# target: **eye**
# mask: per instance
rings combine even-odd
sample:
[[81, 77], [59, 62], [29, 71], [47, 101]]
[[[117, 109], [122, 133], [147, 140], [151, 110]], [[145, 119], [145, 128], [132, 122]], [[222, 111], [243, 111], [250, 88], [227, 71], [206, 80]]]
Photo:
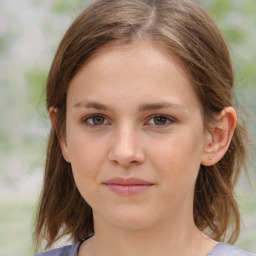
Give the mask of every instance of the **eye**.
[[91, 116], [90, 116], [84, 119], [84, 122], [89, 123], [89, 125], [95, 126], [104, 125], [108, 123], [105, 117], [100, 115], [93, 115]]
[[169, 117], [162, 115], [157, 115], [153, 116], [149, 121], [148, 124], [152, 125], [161, 126], [165, 126], [174, 122], [174, 120]]

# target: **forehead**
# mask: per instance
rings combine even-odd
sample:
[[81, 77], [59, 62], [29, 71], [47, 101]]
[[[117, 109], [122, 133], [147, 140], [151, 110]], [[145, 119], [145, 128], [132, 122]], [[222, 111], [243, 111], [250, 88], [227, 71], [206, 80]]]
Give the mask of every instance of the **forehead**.
[[191, 78], [188, 71], [187, 73], [182, 62], [172, 51], [167, 49], [159, 43], [152, 41], [148, 39], [136, 39], [129, 43], [110, 44], [100, 48], [94, 53], [84, 62], [83, 67], [89, 68], [95, 65], [108, 65], [117, 58], [121, 61], [125, 61], [129, 62], [133, 57], [134, 63], [132, 64], [136, 65], [136, 63], [141, 64], [138, 60], [143, 60], [142, 66], [151, 64], [154, 65], [161, 65], [167, 63], [172, 64], [172, 68], [177, 68], [189, 81]]
[[178, 101], [182, 95], [189, 100], [195, 101], [196, 96], [191, 79], [187, 74], [180, 61], [175, 55], [169, 53], [158, 45], [152, 43], [147, 41], [137, 41], [129, 44], [122, 44], [114, 46], [108, 46], [101, 49], [87, 60], [79, 71], [71, 81], [68, 92], [68, 102], [77, 102], [83, 98], [93, 97], [93, 95], [96, 95], [104, 100], [109, 100], [115, 97], [119, 99], [121, 98], [128, 103], [130, 101], [141, 103], [146, 98], [151, 101], [158, 99], [165, 102], [168, 97]]

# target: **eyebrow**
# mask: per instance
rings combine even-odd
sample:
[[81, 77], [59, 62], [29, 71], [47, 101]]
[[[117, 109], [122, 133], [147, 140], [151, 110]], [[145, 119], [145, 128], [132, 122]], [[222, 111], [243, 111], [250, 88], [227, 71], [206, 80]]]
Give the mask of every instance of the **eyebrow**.
[[[188, 109], [185, 105], [167, 102], [157, 102], [159, 103], [143, 104], [142, 104], [138, 106], [138, 110], [139, 112], [143, 112], [152, 110], [156, 110], [166, 108], [185, 109], [189, 110]], [[74, 108], [84, 108], [91, 109], [104, 110], [108, 110], [113, 109], [109, 106], [95, 101], [82, 101], [74, 104]]]

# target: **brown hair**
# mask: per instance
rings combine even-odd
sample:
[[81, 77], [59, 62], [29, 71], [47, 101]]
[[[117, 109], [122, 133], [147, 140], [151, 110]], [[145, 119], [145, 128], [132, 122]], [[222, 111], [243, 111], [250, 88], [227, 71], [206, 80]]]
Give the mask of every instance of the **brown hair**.
[[[201, 104], [206, 128], [214, 122], [213, 114], [218, 113], [228, 106], [233, 106], [234, 96], [234, 77], [230, 58], [227, 46], [219, 30], [214, 22], [203, 9], [190, 0], [97, 0], [81, 13], [69, 28], [61, 42], [54, 59], [49, 73], [47, 87], [47, 109], [53, 106], [58, 108], [57, 129], [52, 129], [49, 138], [43, 188], [39, 205], [36, 223], [35, 238], [37, 247], [45, 238], [48, 248], [61, 237], [69, 234], [73, 241], [80, 241], [93, 231], [93, 223], [92, 210], [79, 193], [73, 178], [71, 167], [63, 158], [59, 143], [59, 137], [65, 136], [66, 101], [67, 91], [70, 81], [79, 70], [86, 60], [104, 46], [131, 42], [135, 40], [145, 39], [150, 40], [164, 47], [168, 52], [173, 53], [181, 60], [185, 69], [191, 77]], [[213, 166], [201, 166], [196, 183], [194, 198], [194, 222], [200, 230], [208, 229], [212, 238], [221, 241], [227, 238], [227, 231], [232, 219], [234, 225], [229, 235], [229, 242], [234, 242], [238, 237], [240, 226], [240, 216], [233, 190], [242, 167], [246, 168], [245, 162], [247, 154], [246, 150], [247, 134], [244, 124], [240, 122], [237, 126], [229, 148], [223, 159]]]

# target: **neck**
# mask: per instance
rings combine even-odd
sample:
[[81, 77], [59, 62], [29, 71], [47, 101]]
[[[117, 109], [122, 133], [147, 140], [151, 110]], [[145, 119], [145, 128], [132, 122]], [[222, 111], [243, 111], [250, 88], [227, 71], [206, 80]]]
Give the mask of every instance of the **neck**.
[[[124, 229], [111, 226], [107, 227], [101, 222], [95, 222], [95, 236], [87, 241], [82, 247], [80, 252], [84, 251], [85, 253], [79, 253], [79, 255], [91, 255], [98, 256], [102, 255], [107, 256], [151, 256], [155, 255], [162, 256], [174, 256], [181, 255], [185, 256], [198, 255], [205, 255], [214, 247], [212, 243], [209, 248], [206, 244], [206, 240], [208, 244], [210, 239], [207, 240], [197, 228], [192, 220], [186, 220], [186, 222], [180, 224], [180, 222], [164, 223], [166, 222], [160, 223], [154, 227], [137, 230], [131, 229]], [[105, 228], [101, 227], [105, 226]]]

